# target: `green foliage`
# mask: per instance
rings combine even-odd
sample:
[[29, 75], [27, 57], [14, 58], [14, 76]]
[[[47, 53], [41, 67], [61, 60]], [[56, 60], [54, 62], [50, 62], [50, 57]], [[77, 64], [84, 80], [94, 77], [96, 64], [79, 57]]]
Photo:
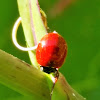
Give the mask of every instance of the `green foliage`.
[[0, 51], [0, 83], [1, 83], [18, 92], [24, 96], [28, 97], [29, 98], [28, 100], [59, 100], [63, 99], [62, 100], [70, 99], [71, 100], [87, 100], [80, 95], [74, 90], [73, 90], [67, 82], [64, 77], [61, 73], [59, 73], [59, 77], [57, 82], [54, 87], [52, 96], [51, 97], [51, 92], [53, 84], [52, 80], [51, 79], [50, 75], [43, 72], [38, 69], [37, 69], [31, 65], [30, 65], [19, 59], [18, 58], [11, 55], [1, 50]]
[[[99, 48], [100, 42], [100, 33], [99, 35], [100, 29], [100, 1], [98, 0], [91, 0], [77, 1], [70, 6], [70, 7], [65, 9], [65, 11], [61, 13], [61, 15], [56, 17], [52, 19], [49, 16], [48, 10], [50, 9], [55, 1], [53, 0], [49, 0], [45, 1], [39, 0], [40, 1], [40, 5], [43, 10], [46, 11], [48, 19], [48, 25], [50, 29], [55, 30], [61, 34], [66, 40], [68, 44], [68, 55], [64, 65], [63, 66], [60, 70], [61, 74], [62, 72], [66, 78], [71, 86], [89, 100], [99, 100], [100, 96], [100, 86], [99, 88], [100, 80], [99, 81], [100, 73], [100, 65], [99, 61], [100, 57], [100, 46]], [[27, 52], [23, 52], [15, 48], [12, 42], [11, 37], [11, 33], [13, 25], [15, 21], [19, 16], [18, 13], [17, 2], [13, 0], [8, 0], [10, 1], [1, 1], [0, 6], [0, 13], [1, 11], [0, 20], [0, 49], [2, 49], [7, 52], [8, 52], [29, 63], [30, 63], [29, 58]], [[21, 100], [25, 100], [26, 99], [27, 100], [27, 98], [22, 99], [22, 95], [21, 95], [14, 91], [2, 85], [0, 85], [0, 98], [3, 100], [13, 100], [20, 100], [19, 98], [21, 97]], [[22, 44], [24, 45], [24, 37], [21, 27], [18, 32], [18, 41]]]

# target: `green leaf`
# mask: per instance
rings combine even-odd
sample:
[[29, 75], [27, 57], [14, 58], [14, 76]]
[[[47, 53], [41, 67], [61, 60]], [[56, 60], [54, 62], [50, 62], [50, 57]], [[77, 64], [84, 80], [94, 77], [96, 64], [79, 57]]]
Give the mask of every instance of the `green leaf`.
[[[37, 100], [50, 100], [50, 95], [53, 84], [49, 75], [37, 69], [15, 57], [1, 50], [0, 51], [0, 83], [1, 83], [7, 86], [24, 95], [29, 97], [30, 98]], [[52, 100], [82, 100], [86, 100], [81, 96], [76, 92], [76, 91], [72, 89], [68, 83], [66, 81], [63, 75], [60, 72], [60, 75], [56, 84], [54, 88], [53, 94], [52, 96]]]
[[45, 74], [39, 70], [36, 70], [38, 69], [32, 67], [32, 66], [28, 64], [23, 61], [20, 60], [15, 57], [11, 56], [13, 55], [8, 54], [5, 52], [0, 50], [0, 82], [9, 87], [17, 91], [22, 94], [27, 96], [31, 96], [35, 98], [34, 96], [36, 96], [36, 98], [41, 98], [41, 99], [46, 100], [48, 100], [46, 99], [50, 97], [50, 91], [49, 89], [47, 80]]

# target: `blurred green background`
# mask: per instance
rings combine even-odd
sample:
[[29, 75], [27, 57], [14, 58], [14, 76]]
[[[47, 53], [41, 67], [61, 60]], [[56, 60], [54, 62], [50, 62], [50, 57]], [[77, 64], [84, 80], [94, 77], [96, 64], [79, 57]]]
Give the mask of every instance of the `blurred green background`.
[[[69, 5], [57, 15], [56, 15], [56, 11], [54, 14], [57, 16], [51, 15], [50, 10], [59, 0], [39, 0], [41, 8], [45, 11], [47, 15], [48, 25], [52, 31], [55, 30], [61, 34], [66, 40], [68, 45], [68, 54], [65, 62], [63, 66], [60, 70], [60, 71], [66, 78], [69, 84], [77, 91], [82, 95], [88, 99], [86, 100], [100, 100], [100, 79], [99, 81], [100, 73], [100, 0], [77, 0], [73, 2]], [[11, 33], [13, 25], [16, 19], [17, 19], [19, 15], [17, 5], [17, 1], [15, 0], [1, 0], [0, 3], [0, 49], [1, 49], [25, 61], [29, 63], [30, 63], [27, 52], [23, 52], [19, 50], [13, 45], [11, 37]], [[22, 98], [24, 97], [20, 94], [16, 92], [1, 84], [0, 85], [0, 100], [27, 100], [27, 98]], [[22, 32], [22, 28], [20, 27], [18, 31], [18, 40], [20, 44], [25, 45], [24, 37]], [[52, 10], [55, 11], [55, 10], [56, 9]]]

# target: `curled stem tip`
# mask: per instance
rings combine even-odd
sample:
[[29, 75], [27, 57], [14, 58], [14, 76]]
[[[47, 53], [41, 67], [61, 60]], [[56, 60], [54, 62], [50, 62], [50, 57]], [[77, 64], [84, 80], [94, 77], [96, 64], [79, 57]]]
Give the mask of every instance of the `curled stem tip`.
[[17, 41], [17, 31], [19, 26], [21, 22], [21, 17], [19, 17], [15, 23], [12, 31], [12, 40], [15, 46], [19, 49], [23, 51], [27, 51], [34, 50], [37, 48], [37, 45], [36, 45], [32, 47], [28, 47], [30, 48], [20, 46]]

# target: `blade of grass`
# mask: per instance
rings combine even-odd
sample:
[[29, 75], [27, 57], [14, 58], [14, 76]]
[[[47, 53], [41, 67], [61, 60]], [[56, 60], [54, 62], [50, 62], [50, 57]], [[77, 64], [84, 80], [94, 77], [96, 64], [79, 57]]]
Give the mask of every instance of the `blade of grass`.
[[[13, 89], [26, 96], [30, 96], [28, 97], [31, 98], [35, 100], [50, 100], [50, 93], [52, 85], [53, 85], [51, 79], [50, 80], [49, 75], [44, 73], [28, 64], [23, 61], [22, 61], [15, 57], [1, 50], [0, 51], [0, 83], [1, 83]], [[62, 74], [61, 73], [59, 78], [54, 88], [52, 99], [53, 100], [86, 100], [81, 96], [79, 95], [76, 91], [72, 89], [66, 81]]]
[[29, 96], [33, 98], [35, 98], [35, 100], [47, 100], [47, 98], [50, 98], [50, 91], [49, 89], [47, 80], [44, 73], [28, 64], [23, 61], [20, 60], [15, 57], [11, 56], [13, 55], [8, 54], [5, 52], [0, 50], [0, 82], [9, 87], [15, 90], [24, 95]]
[[[39, 9], [38, 0], [17, 0], [18, 4], [19, 13], [21, 18], [22, 18], [22, 25], [25, 37], [25, 38], [27, 45], [27, 46], [32, 47], [39, 42], [42, 37], [47, 33], [45, 27], [43, 23]], [[29, 55], [31, 61], [34, 66], [35, 67], [37, 68], [38, 66], [35, 55], [35, 52], [31, 51], [28, 51]]]

